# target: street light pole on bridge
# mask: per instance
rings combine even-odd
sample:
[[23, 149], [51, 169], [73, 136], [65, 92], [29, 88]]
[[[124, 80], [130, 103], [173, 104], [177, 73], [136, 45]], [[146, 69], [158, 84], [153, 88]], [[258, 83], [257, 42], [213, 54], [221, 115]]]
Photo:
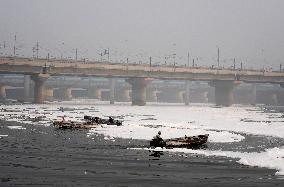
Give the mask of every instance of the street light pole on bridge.
[[188, 51], [187, 58], [187, 65], [189, 68], [189, 62], [190, 58], [189, 60], [190, 55], [189, 57], [189, 53]]
[[15, 58], [16, 56], [16, 46], [17, 38], [17, 34], [15, 34], [14, 37], [14, 41], [13, 54]]
[[36, 56], [38, 60], [39, 48], [39, 42], [37, 42], [36, 47]]
[[217, 57], [218, 69], [219, 67], [220, 63], [219, 65], [220, 59], [220, 50], [218, 46], [217, 53]]

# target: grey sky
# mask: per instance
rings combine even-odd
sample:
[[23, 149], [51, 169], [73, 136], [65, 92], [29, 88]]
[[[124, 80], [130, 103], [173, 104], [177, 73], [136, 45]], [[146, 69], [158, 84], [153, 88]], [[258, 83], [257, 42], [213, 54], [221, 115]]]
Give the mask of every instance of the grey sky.
[[217, 54], [217, 46], [220, 46], [222, 63], [226, 66], [232, 65], [232, 58], [236, 58], [237, 62], [243, 61], [247, 67], [252, 66], [256, 67], [271, 66], [278, 68], [279, 64], [284, 62], [284, 0], [278, 0], [145, 0], [22, 0], [0, 0], [0, 41], [2, 48], [4, 40], [9, 45], [5, 52], [12, 53], [13, 37], [17, 32], [17, 43], [19, 47], [18, 54], [32, 55], [32, 47], [38, 40], [42, 48], [40, 53], [43, 57], [49, 52], [58, 57], [62, 53], [66, 56], [74, 56], [74, 48], [79, 48], [79, 57], [99, 58], [98, 53], [105, 48], [110, 48], [112, 60], [124, 59], [128, 56], [132, 60], [140, 59], [146, 60], [149, 56], [153, 56], [153, 60], [162, 63], [165, 55], [177, 53], [177, 61], [181, 64], [187, 63], [187, 54], [189, 50], [191, 58], [198, 58], [198, 65], [211, 65], [215, 63]]

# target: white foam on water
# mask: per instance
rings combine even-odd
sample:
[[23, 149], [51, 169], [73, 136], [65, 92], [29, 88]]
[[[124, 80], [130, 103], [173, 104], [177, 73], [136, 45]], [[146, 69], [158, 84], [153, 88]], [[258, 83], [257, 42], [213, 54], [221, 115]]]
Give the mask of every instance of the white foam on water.
[[[257, 107], [231, 107], [217, 108], [210, 106], [203, 106], [195, 105], [191, 106], [154, 104], [145, 106], [130, 106], [130, 104], [126, 104], [108, 105], [104, 104], [98, 105], [87, 105], [85, 104], [79, 105], [79, 101], [76, 105], [59, 103], [46, 105], [13, 105], [0, 108], [0, 118], [9, 121], [14, 121], [36, 125], [51, 125], [53, 120], [61, 120], [64, 115], [66, 120], [81, 121], [84, 115], [103, 117], [112, 116], [123, 116], [123, 126], [114, 126], [102, 125], [89, 131], [87, 136], [91, 136], [101, 134], [105, 136], [107, 140], [113, 141], [113, 138], [120, 138], [150, 140], [160, 129], [163, 138], [169, 138], [180, 137], [185, 135], [190, 136], [201, 134], [209, 134], [208, 142], [220, 142], [225, 143], [242, 141], [245, 137], [238, 133], [278, 137], [284, 138], [284, 127], [282, 113], [264, 113]], [[283, 147], [276, 147], [272, 149], [268, 149], [264, 152], [260, 153], [248, 153], [240, 152], [200, 150], [182, 149], [173, 149], [168, 151], [206, 155], [207, 156], [222, 156], [238, 158], [240, 163], [253, 166], [272, 168], [278, 170], [277, 174], [283, 175], [284, 168], [283, 157]], [[27, 119], [35, 118], [43, 116], [44, 121], [36, 122]], [[59, 110], [62, 106], [64, 111]]]
[[[149, 127], [142, 125], [125, 124], [122, 126], [113, 126], [103, 125], [102, 127], [98, 128], [94, 128], [87, 134], [90, 135], [97, 133], [106, 136], [118, 138], [133, 139], [147, 140], [151, 140], [156, 133], [157, 135], [157, 128]], [[180, 137], [187, 135], [188, 136], [192, 136], [200, 134], [210, 134], [209, 139], [208, 141], [213, 142], [233, 142], [240, 141], [245, 138], [244, 137], [244, 136], [237, 134], [224, 131], [220, 132], [198, 129], [195, 128], [191, 129], [190, 128], [180, 129], [175, 128], [175, 125], [171, 126], [169, 124], [166, 126], [158, 128], [162, 132], [163, 138], [167, 139], [171, 138]]]
[[20, 129], [24, 130], [27, 129], [21, 126], [6, 126], [10, 129]]
[[274, 147], [276, 148], [267, 149], [263, 152], [257, 153], [259, 152], [249, 152], [251, 153], [246, 152], [220, 151], [201, 150], [197, 150], [181, 148], [166, 149], [164, 148], [157, 148], [153, 149], [149, 148], [130, 148], [133, 149], [139, 150], [156, 151], [161, 151], [179, 153], [195, 154], [209, 156], [207, 157], [214, 156], [218, 156], [239, 159], [237, 162], [241, 164], [252, 166], [263, 167], [277, 170], [276, 175], [284, 175], [284, 147], [279, 147], [281, 148]]

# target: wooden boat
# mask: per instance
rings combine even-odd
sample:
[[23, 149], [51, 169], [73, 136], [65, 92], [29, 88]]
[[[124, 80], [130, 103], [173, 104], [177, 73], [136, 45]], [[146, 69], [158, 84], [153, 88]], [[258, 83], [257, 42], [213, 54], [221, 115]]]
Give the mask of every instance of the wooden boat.
[[84, 116], [84, 120], [83, 122], [65, 121], [63, 116], [63, 120], [61, 121], [54, 121], [53, 123], [54, 127], [56, 127], [62, 129], [74, 129], [78, 128], [85, 129], [95, 128], [102, 124], [111, 125], [115, 125], [119, 126], [122, 125], [122, 121], [116, 120], [110, 117], [109, 119], [103, 119], [98, 117]]
[[88, 116], [84, 116], [84, 120], [91, 122], [98, 123], [98, 124], [102, 124], [113, 125], [120, 126], [122, 125], [122, 121], [118, 120], [115, 120], [111, 117], [110, 117], [107, 119], [105, 119], [97, 117]]
[[187, 136], [183, 137], [170, 139], [164, 139], [166, 140], [160, 139], [152, 139], [150, 142], [150, 147], [156, 147], [175, 148], [196, 148], [201, 146], [207, 143], [208, 138], [209, 134], [205, 134], [203, 135], [194, 136], [186, 137]]
[[54, 121], [53, 123], [54, 127], [56, 127], [60, 129], [77, 129], [75, 128], [86, 129], [94, 128], [98, 127], [99, 124], [91, 122], [81, 122], [65, 121]]

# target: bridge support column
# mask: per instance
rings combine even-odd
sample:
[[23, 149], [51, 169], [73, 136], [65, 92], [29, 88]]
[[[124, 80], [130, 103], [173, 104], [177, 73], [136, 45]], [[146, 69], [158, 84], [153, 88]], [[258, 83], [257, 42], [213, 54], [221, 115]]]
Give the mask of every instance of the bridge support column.
[[99, 100], [103, 99], [102, 98], [102, 90], [100, 89], [96, 89], [95, 92], [95, 98]]
[[48, 100], [53, 100], [54, 92], [53, 88], [51, 87], [46, 87], [45, 90], [45, 98]]
[[252, 84], [251, 86], [250, 97], [249, 101], [251, 105], [256, 105], [256, 84]]
[[114, 104], [115, 100], [115, 86], [116, 82], [115, 78], [110, 78], [110, 104]]
[[63, 100], [67, 101], [72, 100], [72, 94], [71, 90], [72, 92], [71, 88], [65, 87], [61, 88], [59, 90], [60, 99]]
[[207, 97], [208, 103], [215, 103], [215, 89], [213, 87], [209, 87], [208, 90]]
[[209, 101], [208, 96], [209, 92], [207, 91], [203, 92], [202, 91], [202, 95], [203, 101], [204, 103], [208, 103]]
[[121, 89], [117, 90], [116, 95], [116, 100], [122, 102], [126, 102], [130, 101], [130, 90], [127, 88], [123, 88], [125, 89]]
[[167, 89], [162, 91], [158, 94], [158, 100], [159, 102], [176, 103], [182, 103], [186, 102], [184, 100], [185, 91], [183, 90], [179, 91], [181, 90], [171, 89]]
[[31, 96], [31, 76], [29, 75], [24, 75], [24, 99], [26, 100], [30, 100]]
[[6, 86], [4, 85], [0, 85], [0, 100], [5, 100], [6, 98]]
[[283, 106], [284, 104], [284, 92], [279, 92], [277, 95], [277, 103], [278, 101], [277, 105], [279, 106]]
[[87, 90], [87, 97], [90, 99], [95, 99], [95, 94], [96, 88], [94, 86], [90, 86]]
[[274, 106], [277, 106], [278, 104], [278, 98], [277, 93], [274, 93], [270, 95], [271, 104]]
[[275, 106], [276, 104], [277, 106], [278, 100], [277, 92], [274, 90], [260, 90], [258, 93], [257, 99], [257, 103], [261, 103], [263, 104]]
[[34, 103], [39, 104], [45, 103], [44, 102], [44, 95], [45, 97], [44, 90], [44, 82], [48, 79], [49, 75], [47, 74], [38, 74], [36, 75], [32, 75], [31, 78], [34, 82], [35, 83], [34, 90]]
[[282, 87], [281, 85], [282, 89], [280, 89], [277, 95], [278, 103], [278, 105], [283, 106], [284, 106], [284, 83]]
[[215, 101], [217, 106], [231, 106], [234, 102], [234, 96], [233, 91], [235, 86], [239, 85], [241, 83], [238, 81], [233, 81], [219, 80], [215, 80], [210, 83], [210, 85], [215, 87]]
[[127, 82], [132, 85], [132, 105], [142, 106], [146, 105], [146, 89], [148, 82], [149, 81], [144, 78], [129, 78], [131, 79], [127, 79]]
[[101, 89], [98, 87], [91, 86], [93, 87], [89, 87], [87, 91], [87, 94], [88, 98], [101, 100], [102, 96], [101, 98], [102, 93], [101, 95]]
[[185, 105], [189, 105], [189, 98], [190, 92], [189, 94], [190, 90], [190, 85], [192, 83], [188, 80], [186, 80], [185, 83], [185, 88], [184, 99]]
[[174, 94], [175, 97], [173, 98], [176, 99], [176, 102], [181, 103], [185, 103], [186, 101], [185, 100], [185, 96], [186, 94], [184, 90], [176, 92]]
[[195, 90], [197, 89], [193, 90], [190, 93], [190, 102], [195, 103], [208, 103], [208, 91], [200, 90]]
[[157, 91], [155, 89], [149, 88], [151, 89], [146, 89], [146, 101], [153, 102], [157, 102]]

